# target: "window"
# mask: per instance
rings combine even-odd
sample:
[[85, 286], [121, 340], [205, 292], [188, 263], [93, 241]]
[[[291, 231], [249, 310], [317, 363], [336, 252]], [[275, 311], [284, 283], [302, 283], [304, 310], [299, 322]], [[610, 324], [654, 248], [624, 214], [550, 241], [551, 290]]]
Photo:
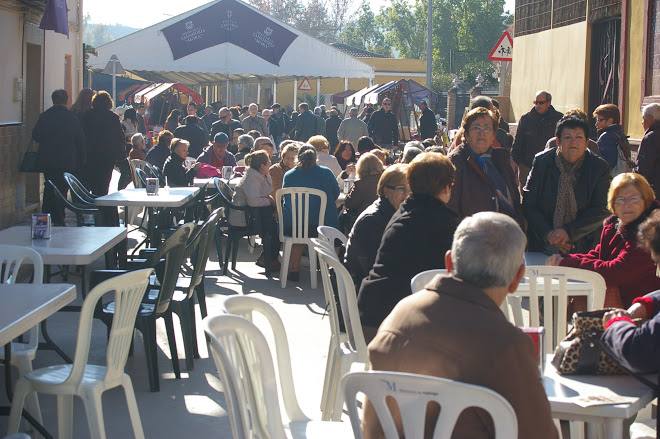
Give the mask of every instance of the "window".
[[652, 102], [660, 102], [660, 0], [648, 0], [649, 9], [647, 27], [645, 34], [646, 48], [646, 54], [645, 61], [646, 63], [644, 83], [644, 104]]

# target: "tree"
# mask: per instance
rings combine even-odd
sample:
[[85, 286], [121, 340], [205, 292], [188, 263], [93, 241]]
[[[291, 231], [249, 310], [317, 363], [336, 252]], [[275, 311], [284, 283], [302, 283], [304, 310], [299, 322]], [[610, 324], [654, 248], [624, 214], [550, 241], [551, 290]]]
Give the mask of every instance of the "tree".
[[385, 40], [385, 36], [380, 26], [381, 20], [377, 19], [368, 2], [364, 1], [356, 13], [355, 18], [345, 25], [338, 38], [340, 42], [358, 48], [387, 56], [391, 56], [391, 49]]
[[390, 6], [382, 10], [377, 19], [382, 29], [384, 29], [385, 41], [391, 46], [397, 49], [402, 57], [416, 59], [425, 58], [426, 36], [427, 8], [425, 0], [416, 0], [412, 6], [404, 0], [394, 0]]

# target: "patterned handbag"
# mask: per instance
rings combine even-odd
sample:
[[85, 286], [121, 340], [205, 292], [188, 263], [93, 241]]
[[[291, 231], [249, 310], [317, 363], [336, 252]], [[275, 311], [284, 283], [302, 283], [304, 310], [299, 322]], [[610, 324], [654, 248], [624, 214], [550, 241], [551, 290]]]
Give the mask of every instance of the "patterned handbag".
[[572, 316], [572, 329], [558, 345], [555, 351], [552, 363], [560, 374], [566, 375], [570, 374], [593, 375], [617, 375], [626, 373], [610, 355], [601, 348], [600, 338], [604, 331], [602, 321], [604, 314], [614, 308], [610, 308], [593, 311], [576, 312]]

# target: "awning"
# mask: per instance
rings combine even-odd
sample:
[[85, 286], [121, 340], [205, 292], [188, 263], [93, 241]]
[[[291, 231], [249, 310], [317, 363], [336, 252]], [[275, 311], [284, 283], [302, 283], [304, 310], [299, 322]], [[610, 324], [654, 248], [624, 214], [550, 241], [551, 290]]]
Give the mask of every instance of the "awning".
[[369, 79], [374, 77], [374, 69], [369, 65], [301, 32], [294, 28], [267, 15], [250, 5], [238, 0], [216, 0], [207, 4], [103, 45], [97, 48], [97, 56], [90, 56], [88, 64], [93, 68], [103, 68], [112, 55], [116, 55], [124, 68], [149, 81], [200, 85], [216, 83], [226, 80], [247, 80], [257, 78], [313, 78], [328, 77]]
[[156, 83], [136, 93], [134, 97], [134, 102], [147, 105], [150, 100], [164, 92], [173, 89], [178, 91], [191, 97], [192, 101], [199, 105], [203, 103], [203, 98], [199, 94], [183, 84], [175, 83]]
[[334, 105], [340, 104], [344, 104], [345, 100], [345, 98], [351, 95], [356, 92], [353, 90], [346, 90], [336, 93], [331, 96], [331, 103]]
[[347, 106], [358, 106], [361, 104], [363, 96], [381, 85], [375, 84], [370, 87], [367, 87], [363, 89], [358, 91], [352, 95], [346, 98], [345, 102]]
[[141, 90], [134, 95], [134, 102], [138, 103], [142, 103], [143, 99], [143, 96], [159, 86], [160, 85], [162, 85], [158, 83], [154, 83]]
[[396, 85], [397, 81], [390, 81], [385, 83], [365, 94], [362, 100], [365, 104], [379, 104], [379, 97], [380, 93], [389, 89]]

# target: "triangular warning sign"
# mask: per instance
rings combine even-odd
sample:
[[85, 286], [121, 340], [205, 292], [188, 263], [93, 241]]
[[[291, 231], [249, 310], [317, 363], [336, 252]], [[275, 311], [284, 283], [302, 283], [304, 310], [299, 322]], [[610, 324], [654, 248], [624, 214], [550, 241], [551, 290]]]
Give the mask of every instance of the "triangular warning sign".
[[306, 77], [299, 83], [298, 88], [299, 90], [304, 91], [311, 91], [312, 89], [311, 84], [309, 78], [306, 78]]
[[512, 61], [513, 49], [513, 41], [511, 36], [508, 31], [504, 31], [498, 41], [489, 54], [488, 59], [492, 61]]

